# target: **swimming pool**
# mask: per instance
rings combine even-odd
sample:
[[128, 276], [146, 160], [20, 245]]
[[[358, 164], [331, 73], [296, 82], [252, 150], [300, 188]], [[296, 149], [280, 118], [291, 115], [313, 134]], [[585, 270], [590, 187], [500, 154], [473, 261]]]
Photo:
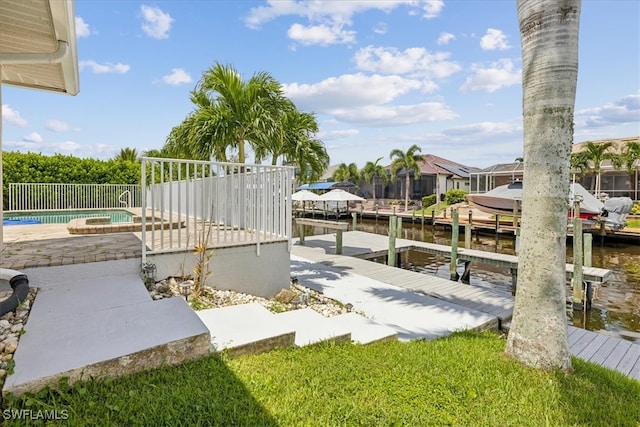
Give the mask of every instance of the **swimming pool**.
[[82, 211], [59, 211], [4, 213], [3, 226], [35, 224], [65, 224], [74, 219], [93, 217], [110, 217], [112, 223], [133, 223], [133, 213], [123, 210], [84, 210]]

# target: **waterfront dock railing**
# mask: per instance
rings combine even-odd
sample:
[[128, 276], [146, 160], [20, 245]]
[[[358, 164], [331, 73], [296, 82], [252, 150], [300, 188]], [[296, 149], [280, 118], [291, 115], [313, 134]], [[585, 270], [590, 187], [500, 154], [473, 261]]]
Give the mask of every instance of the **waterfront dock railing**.
[[145, 191], [142, 206], [142, 221], [143, 261], [147, 254], [189, 250], [199, 246], [210, 248], [222, 245], [255, 244], [259, 256], [260, 244], [267, 241], [286, 240], [290, 249], [292, 230], [291, 191], [292, 193], [293, 167], [142, 157], [142, 184]]
[[97, 209], [132, 208], [141, 206], [141, 193], [139, 185], [131, 184], [84, 184], [62, 183], [8, 183], [8, 211], [12, 212], [19, 211], [41, 211], [64, 210]]

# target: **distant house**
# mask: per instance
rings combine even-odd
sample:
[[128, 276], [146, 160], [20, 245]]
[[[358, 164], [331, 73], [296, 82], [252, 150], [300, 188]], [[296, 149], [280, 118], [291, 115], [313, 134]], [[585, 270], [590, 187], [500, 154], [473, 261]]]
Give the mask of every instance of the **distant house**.
[[[600, 191], [611, 197], [629, 197], [635, 200], [640, 200], [640, 160], [636, 160], [632, 167], [630, 172], [623, 166], [617, 170], [609, 159], [601, 163], [601, 176]], [[523, 179], [524, 164], [520, 162], [497, 164], [481, 170], [471, 173], [470, 182], [470, 193], [483, 193], [491, 190], [496, 187]], [[593, 172], [572, 170], [573, 178], [589, 191], [595, 192], [595, 176]], [[631, 138], [609, 139], [590, 142], [598, 144], [614, 142], [609, 152], [616, 154], [621, 154], [628, 141], [640, 141], [640, 136]], [[576, 153], [584, 150], [587, 142], [573, 144], [572, 152]]]
[[[410, 199], [419, 199], [424, 196], [434, 194], [443, 194], [452, 189], [461, 189], [469, 193], [470, 184], [469, 180], [470, 174], [480, 170], [430, 154], [424, 154], [418, 164], [420, 177], [416, 178], [416, 171], [409, 171], [411, 179]], [[381, 181], [376, 182], [376, 197], [390, 199], [404, 199], [405, 171], [398, 171], [396, 182], [389, 182], [384, 188]], [[372, 193], [372, 185], [361, 181], [360, 186], [361, 191], [365, 197], [370, 197]], [[386, 167], [390, 178], [390, 165]]]

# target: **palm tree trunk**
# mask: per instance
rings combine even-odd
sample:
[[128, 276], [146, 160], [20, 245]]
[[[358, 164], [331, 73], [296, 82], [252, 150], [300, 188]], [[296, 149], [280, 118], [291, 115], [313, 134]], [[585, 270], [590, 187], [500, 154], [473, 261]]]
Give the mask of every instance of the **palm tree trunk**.
[[408, 210], [409, 189], [410, 181], [409, 170], [406, 171], [405, 184], [405, 212], [409, 211]]
[[573, 121], [578, 63], [578, 39], [580, 0], [518, 0], [517, 4], [522, 44], [523, 70], [524, 166], [522, 223], [517, 288], [513, 317], [507, 341], [506, 354], [527, 365], [547, 370], [558, 369], [567, 372], [571, 369], [571, 355], [569, 350], [566, 305], [565, 273], [566, 253], [567, 198], [570, 187], [570, 158], [573, 136]]
[[372, 181], [372, 189], [373, 201], [373, 205], [375, 208], [376, 200], [376, 176], [373, 176]]

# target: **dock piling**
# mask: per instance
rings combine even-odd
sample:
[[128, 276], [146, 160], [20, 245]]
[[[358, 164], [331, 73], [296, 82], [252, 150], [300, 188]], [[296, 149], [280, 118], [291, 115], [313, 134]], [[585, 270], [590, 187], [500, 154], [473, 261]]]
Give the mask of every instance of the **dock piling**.
[[583, 290], [583, 243], [582, 239], [583, 235], [582, 230], [582, 222], [580, 218], [580, 200], [577, 196], [574, 204], [573, 227], [573, 262], [574, 270], [572, 280], [572, 309], [581, 308], [583, 304], [586, 304], [586, 299]]
[[457, 251], [458, 247], [459, 227], [459, 217], [457, 209], [452, 209], [452, 235], [451, 250], [450, 273], [450, 279], [454, 281], [458, 281], [460, 277], [457, 271]]
[[389, 241], [387, 261], [387, 265], [391, 266], [395, 266], [395, 256], [396, 234], [397, 221], [395, 215], [391, 215], [389, 219]]

